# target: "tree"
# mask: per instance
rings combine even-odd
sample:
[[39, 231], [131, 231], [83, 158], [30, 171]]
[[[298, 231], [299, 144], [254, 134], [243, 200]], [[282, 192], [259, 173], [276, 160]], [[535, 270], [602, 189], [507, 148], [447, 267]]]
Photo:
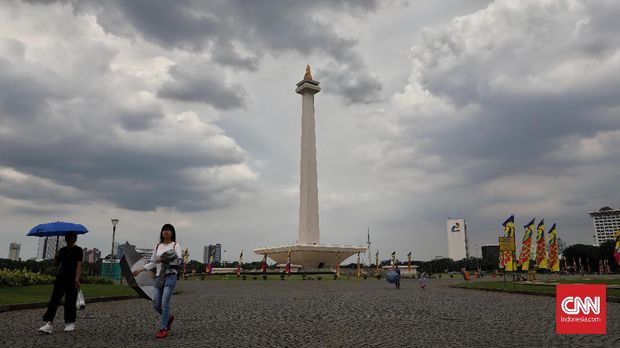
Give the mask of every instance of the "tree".
[[601, 251], [599, 247], [588, 245], [580, 244], [576, 244], [568, 247], [564, 250], [563, 255], [567, 260], [569, 264], [576, 263], [578, 266], [581, 259], [581, 265], [584, 267], [590, 266], [592, 270], [597, 270], [599, 261], [601, 258]]
[[[618, 272], [618, 266], [614, 257], [615, 240], [608, 240], [600, 245], [599, 248], [602, 261], [603, 260], [607, 260], [609, 264], [610, 268], [612, 272]], [[598, 263], [597, 265], [597, 270], [598, 268]]]

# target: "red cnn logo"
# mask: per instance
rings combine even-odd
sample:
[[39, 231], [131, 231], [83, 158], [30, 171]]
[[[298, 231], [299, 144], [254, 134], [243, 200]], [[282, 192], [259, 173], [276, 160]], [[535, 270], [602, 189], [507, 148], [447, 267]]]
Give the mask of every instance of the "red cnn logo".
[[558, 284], [556, 287], [556, 334], [606, 334], [606, 284], [594, 284], [590, 285], [580, 284]]

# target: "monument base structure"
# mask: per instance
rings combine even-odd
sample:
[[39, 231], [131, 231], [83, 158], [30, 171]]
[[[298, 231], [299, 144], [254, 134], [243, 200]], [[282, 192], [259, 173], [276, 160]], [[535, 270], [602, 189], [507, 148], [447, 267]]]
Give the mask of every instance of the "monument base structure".
[[311, 245], [307, 244], [295, 244], [291, 245], [286, 245], [253, 249], [255, 253], [261, 255], [265, 255], [279, 264], [287, 264], [289, 252], [291, 257], [291, 263], [302, 266], [302, 271], [308, 271], [336, 267], [339, 258], [341, 262], [359, 252], [362, 253], [367, 249], [365, 247], [353, 246], [332, 245], [320, 244]]

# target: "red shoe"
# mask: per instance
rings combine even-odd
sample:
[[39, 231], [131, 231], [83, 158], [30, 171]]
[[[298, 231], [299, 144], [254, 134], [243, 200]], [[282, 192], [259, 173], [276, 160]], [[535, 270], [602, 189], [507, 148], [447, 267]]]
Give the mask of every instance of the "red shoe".
[[175, 319], [175, 316], [174, 315], [170, 315], [167, 323], [167, 331], [170, 331], [172, 324]]
[[167, 337], [167, 330], [165, 329], [160, 329], [156, 335], [156, 338], [163, 338]]

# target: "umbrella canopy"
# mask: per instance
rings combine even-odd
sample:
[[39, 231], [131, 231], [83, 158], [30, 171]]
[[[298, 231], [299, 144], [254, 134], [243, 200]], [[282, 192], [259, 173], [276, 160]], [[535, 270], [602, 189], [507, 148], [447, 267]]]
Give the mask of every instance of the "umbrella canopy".
[[154, 297], [154, 282], [148, 272], [143, 272], [134, 277], [132, 272], [143, 267], [148, 262], [141, 255], [136, 252], [135, 248], [128, 243], [125, 243], [123, 251], [123, 256], [121, 257], [120, 264], [123, 275], [127, 281], [128, 284], [143, 298], [153, 301]]
[[386, 276], [385, 276], [388, 283], [396, 283], [397, 279], [401, 277], [397, 274], [398, 273], [394, 271], [390, 271], [388, 272], [387, 272]]
[[88, 232], [88, 231], [84, 225], [64, 222], [57, 221], [59, 222], [52, 222], [38, 225], [34, 227], [28, 232], [27, 236], [36, 236], [40, 237], [57, 236], [63, 236], [67, 233], [72, 232], [78, 234], [84, 234]]

